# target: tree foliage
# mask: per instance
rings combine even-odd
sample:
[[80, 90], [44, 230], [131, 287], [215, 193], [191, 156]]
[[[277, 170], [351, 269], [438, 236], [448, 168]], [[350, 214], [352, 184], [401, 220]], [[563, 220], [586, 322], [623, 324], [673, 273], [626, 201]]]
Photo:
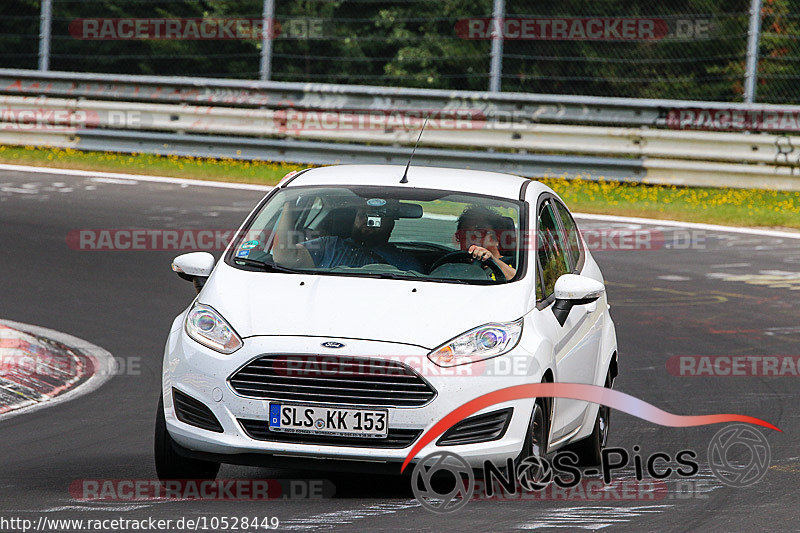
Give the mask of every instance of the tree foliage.
[[[504, 91], [732, 101], [741, 101], [746, 57], [749, 0], [611, 0], [539, 2], [532, 0], [506, 0], [507, 18], [608, 19], [612, 18], [660, 20], [670, 31], [656, 39], [619, 40], [555, 39], [504, 40], [502, 86]], [[281, 31], [273, 41], [272, 79], [288, 81], [351, 83], [447, 89], [486, 90], [489, 82], [491, 40], [462, 39], [455, 27], [461, 19], [491, 17], [493, 0], [274, 0]], [[80, 40], [69, 34], [70, 22], [82, 18], [261, 18], [263, 0], [54, 0], [54, 12], [51, 69], [55, 70], [145, 74], [257, 78], [262, 43], [258, 40]], [[800, 76], [800, 16], [794, 11], [793, 0], [764, 0], [758, 88], [759, 101], [794, 102], [800, 100], [793, 87]], [[39, 0], [4, 0], [4, 17], [0, 19], [0, 61], [4, 67], [35, 68], [38, 49]]]

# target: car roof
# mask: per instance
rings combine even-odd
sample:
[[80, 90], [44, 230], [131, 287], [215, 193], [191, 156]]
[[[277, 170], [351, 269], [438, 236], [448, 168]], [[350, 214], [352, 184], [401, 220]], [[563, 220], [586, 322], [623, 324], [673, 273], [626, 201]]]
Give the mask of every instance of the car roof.
[[408, 170], [408, 184], [399, 184], [406, 166], [400, 165], [336, 165], [313, 168], [298, 175], [289, 183], [288, 187], [327, 185], [366, 185], [434, 189], [487, 195], [518, 200], [522, 185], [527, 182], [543, 191], [548, 190], [543, 184], [518, 176], [494, 172], [449, 168], [413, 166]]

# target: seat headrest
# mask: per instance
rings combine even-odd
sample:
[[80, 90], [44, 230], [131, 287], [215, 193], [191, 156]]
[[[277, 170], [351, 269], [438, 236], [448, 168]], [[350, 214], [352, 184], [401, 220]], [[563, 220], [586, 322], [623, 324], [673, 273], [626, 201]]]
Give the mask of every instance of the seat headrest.
[[320, 225], [319, 229], [324, 232], [332, 236], [338, 236], [342, 238], [349, 238], [352, 234], [352, 230], [357, 210], [353, 207], [333, 208]]
[[503, 216], [498, 216], [497, 223], [498, 238], [500, 243], [498, 248], [503, 255], [511, 254], [515, 252], [517, 246], [516, 229], [514, 221], [511, 217]]

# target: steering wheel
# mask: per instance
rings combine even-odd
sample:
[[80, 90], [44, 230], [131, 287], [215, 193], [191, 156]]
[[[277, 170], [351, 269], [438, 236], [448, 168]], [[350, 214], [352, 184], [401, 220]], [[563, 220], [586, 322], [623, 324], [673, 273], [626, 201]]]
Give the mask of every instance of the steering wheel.
[[447, 254], [433, 263], [430, 270], [432, 272], [442, 265], [450, 263], [471, 263], [475, 262], [485, 270], [490, 271], [495, 274], [496, 281], [503, 283], [507, 281], [505, 275], [493, 257], [485, 261], [476, 260], [469, 252], [463, 251], [456, 251]]

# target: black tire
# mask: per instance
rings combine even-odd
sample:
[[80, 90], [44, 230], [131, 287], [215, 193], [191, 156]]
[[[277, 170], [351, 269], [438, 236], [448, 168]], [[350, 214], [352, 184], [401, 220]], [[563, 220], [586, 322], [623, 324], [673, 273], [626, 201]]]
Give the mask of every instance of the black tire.
[[534, 405], [525, 440], [521, 451], [515, 462], [517, 465], [522, 460], [531, 456], [545, 457], [547, 450], [547, 444], [549, 428], [549, 419], [547, 406], [547, 402], [543, 399], [537, 399]]
[[154, 450], [156, 470], [159, 480], [190, 479], [215, 479], [220, 468], [219, 463], [186, 458], [178, 454], [173, 446], [173, 440], [167, 431], [163, 403], [163, 398], [159, 398], [158, 407], [156, 416]]
[[[578, 466], [586, 467], [593, 466], [597, 466], [601, 464], [601, 455], [602, 449], [606, 447], [609, 433], [611, 408], [600, 404], [592, 433], [587, 437], [576, 442], [565, 446], [562, 450], [576, 453], [579, 459]], [[612, 379], [610, 373], [606, 375], [605, 388], [612, 388]]]
[[[552, 471], [546, 458], [549, 429], [549, 402], [545, 399], [536, 399], [531, 415], [525, 440], [520, 453], [514, 462], [514, 476], [525, 490], [539, 490], [547, 486], [552, 480]], [[527, 458], [539, 458], [540, 460], [535, 459], [529, 460]]]

